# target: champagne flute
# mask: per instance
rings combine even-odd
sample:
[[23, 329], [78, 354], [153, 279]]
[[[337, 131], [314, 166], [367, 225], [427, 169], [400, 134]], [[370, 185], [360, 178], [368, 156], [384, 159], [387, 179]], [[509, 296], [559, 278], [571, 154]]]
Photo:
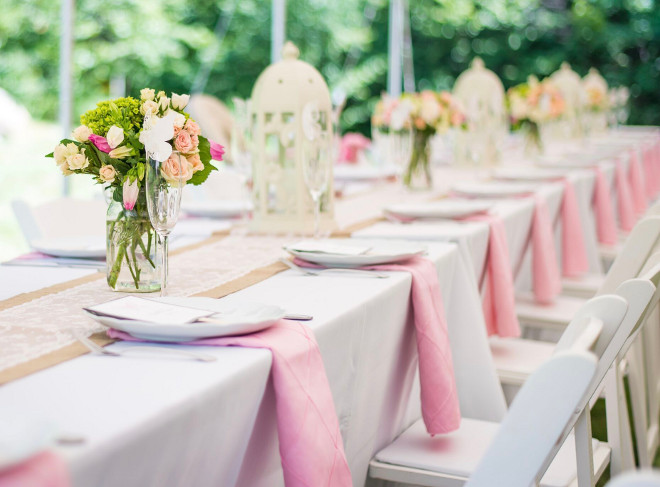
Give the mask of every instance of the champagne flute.
[[250, 100], [244, 100], [237, 98], [233, 98], [235, 123], [232, 128], [231, 139], [231, 154], [234, 167], [239, 176], [242, 187], [242, 196], [245, 201], [241, 213], [241, 222], [244, 226], [247, 225], [249, 214], [250, 188], [250, 182], [252, 175], [252, 129], [250, 121]]
[[152, 224], [161, 241], [161, 270], [162, 274], [161, 285], [161, 297], [166, 295], [168, 274], [168, 238], [178, 219], [182, 192], [184, 183], [181, 176], [186, 173], [185, 169], [188, 162], [179, 152], [173, 150], [171, 156], [162, 163], [147, 153], [146, 178], [146, 194], [149, 217]]
[[303, 174], [304, 180], [314, 204], [314, 239], [320, 238], [320, 213], [322, 197], [328, 189], [330, 169], [332, 165], [332, 160], [330, 144], [327, 133], [319, 133], [317, 139], [305, 144], [303, 155]]

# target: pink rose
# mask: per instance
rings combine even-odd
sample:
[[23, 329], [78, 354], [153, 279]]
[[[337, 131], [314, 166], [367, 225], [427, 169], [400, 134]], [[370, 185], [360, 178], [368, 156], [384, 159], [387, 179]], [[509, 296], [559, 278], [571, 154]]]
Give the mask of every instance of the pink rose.
[[198, 124], [193, 120], [189, 118], [186, 122], [184, 127], [186, 131], [187, 131], [193, 136], [197, 136], [201, 134], [201, 130]]
[[186, 130], [181, 130], [176, 136], [174, 140], [174, 144], [177, 150], [182, 153], [190, 153], [194, 151], [194, 145], [190, 135]]
[[170, 184], [177, 185], [181, 182], [185, 184], [188, 180], [192, 178], [193, 172], [193, 166], [186, 158], [175, 153], [172, 153], [168, 159], [161, 164], [161, 172], [163, 176]]
[[107, 153], [111, 152], [112, 149], [108, 143], [106, 138], [95, 134], [89, 135], [89, 139], [96, 147], [98, 149], [103, 152]]
[[187, 161], [191, 164], [193, 171], [193, 173], [204, 169], [204, 165], [201, 160], [199, 154], [193, 154], [193, 155], [186, 157]]
[[217, 143], [210, 140], [209, 139], [210, 147], [210, 152], [212, 159], [218, 161], [222, 161], [225, 151], [224, 147], [220, 144]]
[[194, 150], [199, 146], [199, 139], [197, 135], [191, 135], [191, 139], [193, 144]]

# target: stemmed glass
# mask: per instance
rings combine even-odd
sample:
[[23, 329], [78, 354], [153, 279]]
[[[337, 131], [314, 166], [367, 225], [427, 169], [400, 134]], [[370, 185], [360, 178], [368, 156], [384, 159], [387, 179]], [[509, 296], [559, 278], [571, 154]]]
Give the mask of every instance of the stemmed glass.
[[413, 150], [413, 132], [411, 127], [405, 127], [399, 130], [391, 130], [387, 136], [389, 159], [397, 167], [397, 178], [401, 180], [411, 159]]
[[320, 238], [320, 214], [322, 198], [327, 190], [329, 182], [330, 169], [332, 165], [331, 144], [327, 133], [319, 132], [316, 140], [306, 143], [303, 152], [303, 174], [304, 180], [314, 204], [314, 239]]
[[161, 242], [161, 269], [162, 275], [160, 296], [166, 296], [168, 272], [168, 238], [178, 219], [183, 185], [182, 177], [184, 165], [188, 163], [179, 152], [173, 151], [170, 157], [165, 162], [160, 162], [147, 154], [146, 175], [146, 194], [148, 211], [151, 223], [159, 237]]
[[243, 196], [245, 200], [245, 205], [241, 212], [241, 218], [243, 225], [247, 224], [250, 196], [249, 184], [252, 174], [252, 133], [250, 119], [250, 100], [244, 100], [237, 98], [233, 98], [235, 121], [231, 135], [231, 154], [234, 167], [238, 174], [241, 182]]

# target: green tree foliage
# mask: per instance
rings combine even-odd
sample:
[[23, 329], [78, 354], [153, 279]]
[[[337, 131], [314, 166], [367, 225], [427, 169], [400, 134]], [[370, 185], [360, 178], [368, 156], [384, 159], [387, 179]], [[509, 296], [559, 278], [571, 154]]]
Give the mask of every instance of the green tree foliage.
[[[583, 76], [592, 65], [598, 68], [612, 86], [625, 85], [631, 87], [632, 99], [631, 124], [660, 124], [658, 80], [660, 72], [660, 10], [654, 0], [410, 0], [414, 66], [417, 88], [450, 89], [456, 77], [477, 54], [501, 77], [506, 87], [522, 82], [531, 73], [544, 77], [554, 72], [565, 59]], [[269, 64], [271, 0], [77, 0], [74, 63], [75, 73], [76, 113], [81, 113], [109, 95], [111, 77], [125, 77], [129, 94], [137, 95], [141, 87], [149, 86], [179, 93], [190, 92], [195, 85], [227, 102], [233, 96], [248, 97], [258, 74]], [[377, 98], [386, 86], [387, 72], [388, 0], [287, 0], [287, 36], [301, 47], [302, 58], [318, 67], [333, 89], [341, 89], [349, 96], [342, 121], [344, 129], [368, 132], [370, 114]], [[10, 4], [0, 17], [0, 84], [29, 109], [35, 118], [54, 119], [57, 109], [58, 73], [59, 3], [51, 0], [24, 0]]]

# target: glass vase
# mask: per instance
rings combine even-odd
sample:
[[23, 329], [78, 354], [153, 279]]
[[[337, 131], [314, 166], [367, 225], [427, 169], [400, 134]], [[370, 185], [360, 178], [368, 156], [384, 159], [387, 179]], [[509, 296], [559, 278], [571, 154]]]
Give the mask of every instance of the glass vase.
[[157, 256], [157, 236], [149, 218], [144, 191], [141, 187], [135, 207], [131, 210], [124, 209], [123, 203], [113, 200], [109, 204], [106, 219], [106, 237], [107, 283], [114, 291], [125, 292], [146, 293], [159, 291], [161, 286], [160, 281], [160, 265]]
[[527, 123], [524, 127], [524, 153], [527, 158], [534, 158], [540, 156], [544, 151], [544, 147], [540, 129], [538, 124], [534, 123]]
[[411, 156], [403, 176], [403, 184], [410, 189], [417, 190], [427, 190], [432, 188], [432, 174], [430, 164], [430, 146], [429, 142], [432, 134], [427, 131], [415, 131], [413, 137], [413, 144]]

